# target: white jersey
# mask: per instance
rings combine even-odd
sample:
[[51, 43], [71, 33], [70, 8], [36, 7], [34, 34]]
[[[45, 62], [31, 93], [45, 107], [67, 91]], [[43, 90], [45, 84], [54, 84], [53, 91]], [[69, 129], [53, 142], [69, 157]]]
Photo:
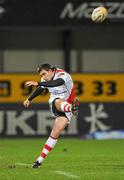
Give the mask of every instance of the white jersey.
[[[74, 88], [73, 81], [71, 77], [68, 73], [61, 69], [56, 68], [58, 69], [56, 70], [54, 75], [53, 80], [55, 80], [59, 78], [62, 78], [65, 82], [64, 84], [56, 87], [47, 87], [47, 88], [50, 93], [50, 97], [49, 102], [51, 105], [51, 103], [54, 99], [59, 98], [66, 100], [71, 103], [72, 101], [73, 103], [74, 97]], [[42, 79], [41, 82], [46, 81]]]

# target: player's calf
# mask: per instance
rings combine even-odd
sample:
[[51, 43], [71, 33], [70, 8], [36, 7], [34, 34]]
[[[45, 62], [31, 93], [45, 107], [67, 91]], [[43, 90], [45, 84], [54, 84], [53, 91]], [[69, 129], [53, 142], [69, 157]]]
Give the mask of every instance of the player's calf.
[[41, 153], [41, 154], [33, 165], [33, 168], [39, 168], [43, 162], [44, 160], [47, 156], [49, 152], [53, 149], [56, 144], [58, 139], [54, 138], [55, 137], [50, 136], [46, 142]]

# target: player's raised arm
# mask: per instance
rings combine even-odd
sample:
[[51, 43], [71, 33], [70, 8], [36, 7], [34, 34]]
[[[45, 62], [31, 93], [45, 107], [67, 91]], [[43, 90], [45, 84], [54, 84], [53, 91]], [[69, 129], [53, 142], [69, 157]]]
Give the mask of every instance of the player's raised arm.
[[39, 86], [50, 87], [55, 87], [63, 85], [65, 82], [62, 78], [59, 78], [55, 80], [52, 80], [44, 82], [39, 82], [38, 84]]
[[27, 86], [38, 86], [51, 87], [56, 87], [64, 84], [65, 83], [63, 79], [61, 78], [59, 78], [55, 80], [51, 80], [43, 82], [29, 81], [28, 81], [24, 84]]

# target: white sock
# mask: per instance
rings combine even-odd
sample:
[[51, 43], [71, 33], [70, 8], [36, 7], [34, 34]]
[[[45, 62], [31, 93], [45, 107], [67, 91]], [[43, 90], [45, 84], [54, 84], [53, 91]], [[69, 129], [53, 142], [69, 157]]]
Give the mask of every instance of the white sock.
[[71, 112], [71, 104], [69, 104], [69, 103], [65, 101], [66, 102], [62, 102], [61, 105], [61, 110], [64, 112]]
[[58, 140], [59, 139], [54, 138], [50, 136], [46, 142], [43, 149], [41, 154], [37, 160], [39, 163], [42, 163], [46, 157], [49, 152], [53, 149], [56, 144]]

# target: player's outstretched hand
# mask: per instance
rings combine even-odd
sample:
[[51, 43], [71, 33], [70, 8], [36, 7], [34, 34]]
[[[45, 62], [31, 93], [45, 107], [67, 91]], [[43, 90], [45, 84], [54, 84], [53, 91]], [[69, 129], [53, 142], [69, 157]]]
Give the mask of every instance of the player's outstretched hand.
[[27, 81], [26, 83], [25, 81], [25, 86], [38, 86], [38, 82], [34, 81]]
[[30, 106], [31, 102], [27, 99], [23, 102], [24, 107], [27, 108]]

